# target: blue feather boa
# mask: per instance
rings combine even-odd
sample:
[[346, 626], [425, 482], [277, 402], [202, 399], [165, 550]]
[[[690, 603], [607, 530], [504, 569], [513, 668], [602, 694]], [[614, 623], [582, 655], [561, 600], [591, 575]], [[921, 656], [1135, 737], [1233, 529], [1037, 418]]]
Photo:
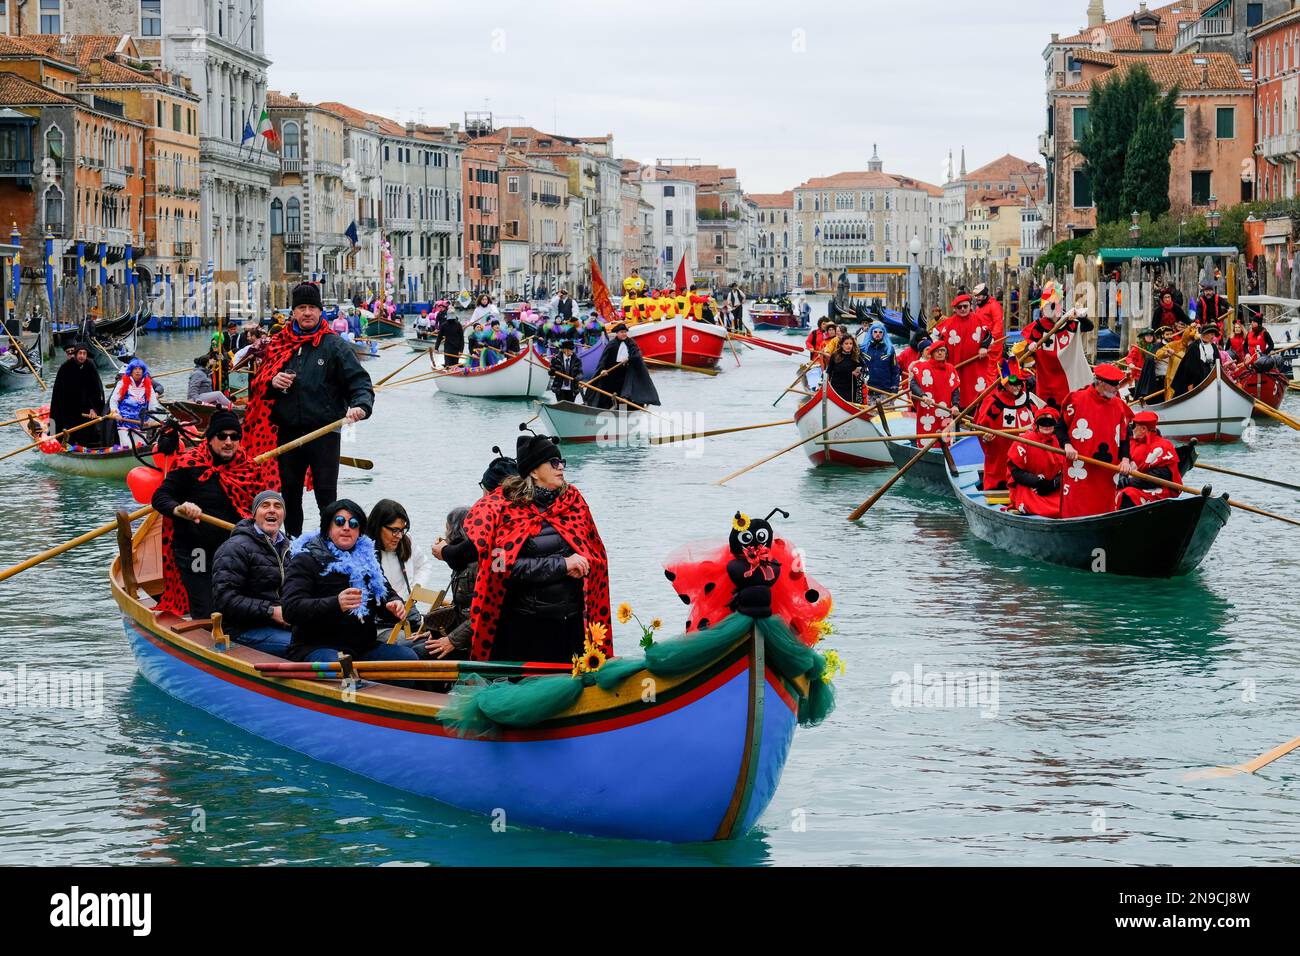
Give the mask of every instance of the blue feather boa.
[[[299, 537], [292, 542], [289, 553], [294, 557], [307, 549], [313, 540], [319, 540], [335, 559], [322, 570], [322, 577], [331, 573], [342, 573], [348, 575], [350, 587], [358, 589], [370, 596], [374, 603], [382, 605], [387, 594], [386, 578], [377, 558], [377, 551], [372, 539], [362, 533], [352, 551], [343, 551], [317, 531]], [[372, 600], [368, 600], [349, 612], [361, 621], [366, 618]]]

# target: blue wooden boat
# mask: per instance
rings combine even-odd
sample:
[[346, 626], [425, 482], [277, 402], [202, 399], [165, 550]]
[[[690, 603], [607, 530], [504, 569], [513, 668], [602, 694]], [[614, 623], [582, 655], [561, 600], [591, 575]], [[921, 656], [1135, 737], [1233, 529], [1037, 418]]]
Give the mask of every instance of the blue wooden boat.
[[[602, 837], [688, 842], [738, 838], [750, 829], [773, 797], [793, 738], [800, 701], [810, 690], [806, 679], [778, 674], [759, 631], [752, 628], [702, 666], [674, 678], [638, 671], [612, 691], [586, 686], [574, 705], [538, 725], [488, 738], [457, 737], [438, 717], [449, 695], [362, 681], [352, 693], [338, 681], [281, 679], [257, 670], [255, 664], [280, 660], [213, 636], [210, 622], [192, 622], [152, 612], [162, 588], [161, 522], [151, 515], [133, 536], [119, 535], [120, 552], [110, 568], [111, 591], [122, 612], [125, 632], [143, 676], [168, 694], [268, 741], [394, 787], [485, 816], [505, 812], [505, 822]], [[649, 702], [643, 699], [647, 686], [655, 690]]]
[[[942, 450], [937, 445], [903, 475], [902, 483], [916, 489], [951, 498], [954, 494], [948, 478], [948, 466]], [[951, 455], [959, 469], [964, 466], [982, 467], [984, 462], [984, 452], [979, 438], [971, 436], [959, 439], [950, 446]], [[902, 440], [885, 443], [894, 464], [901, 469], [921, 450], [914, 440]]]

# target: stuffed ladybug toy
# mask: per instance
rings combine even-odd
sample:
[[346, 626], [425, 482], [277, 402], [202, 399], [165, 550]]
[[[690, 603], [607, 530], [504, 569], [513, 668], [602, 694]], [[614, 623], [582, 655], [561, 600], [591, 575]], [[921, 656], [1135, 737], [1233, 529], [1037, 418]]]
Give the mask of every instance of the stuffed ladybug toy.
[[751, 519], [740, 512], [736, 512], [729, 538], [729, 548], [733, 558], [726, 565], [727, 574], [735, 588], [735, 593], [730, 605], [732, 610], [753, 618], [766, 618], [772, 615], [772, 590], [781, 574], [781, 564], [773, 558], [771, 549], [774, 541], [774, 533], [768, 519], [779, 511], [788, 517], [781, 509], [775, 509], [764, 519]]

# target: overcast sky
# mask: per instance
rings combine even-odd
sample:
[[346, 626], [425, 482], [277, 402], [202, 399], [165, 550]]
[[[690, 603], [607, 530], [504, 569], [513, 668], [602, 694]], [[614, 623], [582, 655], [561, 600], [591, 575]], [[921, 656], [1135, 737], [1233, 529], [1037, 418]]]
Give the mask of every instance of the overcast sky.
[[[271, 87], [313, 101], [335, 100], [403, 121], [462, 122], [465, 111], [492, 110], [498, 127], [517, 123], [568, 135], [614, 135], [618, 154], [645, 162], [661, 158], [687, 158], [736, 168], [746, 192], [778, 192], [811, 177], [864, 168], [877, 141], [886, 170], [941, 184], [948, 151], [966, 146], [970, 169], [1010, 152], [1034, 161], [1045, 112], [1043, 50], [1053, 30], [1067, 36], [1085, 25], [1087, 0], [905, 0], [807, 0], [769, 4], [731, 0], [475, 0], [362, 0], [355, 2], [271, 0], [265, 4]], [[1136, 8], [1136, 2], [1108, 2], [1107, 15], [1113, 19]]]

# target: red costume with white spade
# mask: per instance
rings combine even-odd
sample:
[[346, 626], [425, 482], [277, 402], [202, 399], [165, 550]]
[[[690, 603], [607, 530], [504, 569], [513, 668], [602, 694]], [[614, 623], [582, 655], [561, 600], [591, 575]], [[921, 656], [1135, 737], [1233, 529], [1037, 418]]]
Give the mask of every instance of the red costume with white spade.
[[[1146, 427], [1146, 433], [1140, 438], [1135, 435], [1130, 441], [1129, 457], [1139, 472], [1181, 484], [1182, 480], [1177, 453], [1174, 444], [1158, 433], [1158, 414], [1144, 410], [1133, 417], [1133, 424]], [[1164, 499], [1179, 496], [1177, 491], [1152, 484], [1148, 487], [1142, 487], [1144, 480], [1137, 476], [1132, 476], [1125, 482], [1126, 486], [1119, 489], [1116, 496], [1116, 506], [1141, 505]]]
[[[1062, 454], [1048, 451], [1017, 441], [1010, 444], [1008, 456], [1010, 503], [1013, 509], [1026, 514], [1052, 518], [1061, 516], [1061, 483], [1066, 462]], [[1061, 447], [1055, 432], [1046, 434], [1035, 428], [1027, 437], [1041, 444]], [[1030, 481], [1054, 484], [1054, 491], [1041, 491], [1030, 485]], [[1037, 417], [1049, 416], [1055, 421], [1060, 417], [1050, 406], [1039, 411]], [[1015, 480], [1018, 471], [1024, 481]]]
[[[955, 313], [942, 320], [931, 333], [933, 340], [946, 344], [948, 348], [948, 359], [957, 369], [960, 379], [961, 393], [969, 403], [982, 394], [998, 378], [998, 349], [993, 348], [993, 334], [989, 315], [972, 312], [964, 316]], [[953, 309], [962, 304], [971, 304], [971, 296], [963, 294], [953, 299]], [[981, 348], [990, 349], [984, 360], [978, 358]]]
[[[1128, 426], [1133, 416], [1132, 410], [1118, 395], [1109, 399], [1102, 397], [1095, 383], [1070, 393], [1065, 402], [1062, 417], [1064, 436], [1062, 443], [1071, 445], [1078, 454], [1118, 466], [1127, 457]], [[1080, 460], [1069, 462], [1063, 481], [1061, 516], [1068, 518], [1108, 513], [1115, 510], [1115, 473]], [[1118, 386], [1125, 374], [1114, 365], [1104, 364], [1094, 370], [1097, 379]]]
[[[1010, 431], [1020, 428], [1032, 429], [1036, 411], [1042, 403], [1023, 386], [1019, 395], [1012, 395], [1005, 381], [984, 399], [974, 419], [975, 423], [986, 428], [1002, 431]], [[980, 439], [983, 447], [985, 460], [983, 490], [989, 490], [1004, 487], [1009, 479], [1008, 456], [1012, 444], [1012, 440], [988, 435], [981, 435]]]
[[941, 348], [946, 348], [946, 343], [939, 339], [926, 349], [925, 358], [913, 363], [910, 370], [911, 380], [909, 387], [916, 416], [918, 434], [936, 434], [953, 416], [951, 408], [955, 407], [960, 394], [958, 373], [950, 362], [937, 360], [932, 353]]

